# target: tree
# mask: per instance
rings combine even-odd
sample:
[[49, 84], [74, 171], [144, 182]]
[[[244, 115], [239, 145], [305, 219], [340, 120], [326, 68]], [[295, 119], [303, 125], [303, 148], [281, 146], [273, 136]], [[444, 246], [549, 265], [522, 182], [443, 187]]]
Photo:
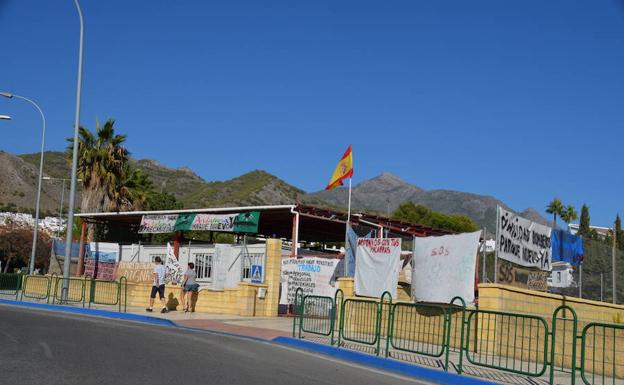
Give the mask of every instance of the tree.
[[[127, 177], [124, 173], [128, 172], [127, 163], [129, 159], [129, 153], [123, 145], [126, 139], [126, 135], [116, 135], [114, 127], [114, 120], [108, 119], [102, 127], [97, 122], [95, 135], [84, 127], [79, 127], [78, 160], [77, 174], [82, 180], [83, 194], [82, 192], [81, 212], [97, 212], [117, 209], [121, 206], [125, 191], [118, 188]], [[69, 145], [67, 151], [69, 157], [73, 150], [73, 139], [69, 139]]]
[[564, 207], [560, 215], [563, 221], [569, 224], [571, 222], [579, 218], [576, 210], [573, 205], [569, 205], [566, 207]]
[[623, 246], [624, 240], [624, 234], [622, 230], [621, 219], [618, 213], [616, 216], [614, 227], [616, 243], [617, 247], [621, 249], [624, 245]]
[[457, 232], [467, 232], [476, 231], [477, 226], [469, 217], [458, 215], [448, 215], [434, 211], [422, 205], [417, 205], [411, 202], [407, 202], [399, 206], [392, 216], [395, 219], [403, 220], [408, 222], [420, 224], [435, 228], [444, 229]]
[[183, 207], [182, 203], [177, 201], [174, 195], [166, 192], [160, 192], [152, 191], [147, 200], [147, 210], [171, 210], [180, 209]]
[[142, 171], [137, 169], [131, 170], [129, 164], [124, 174], [127, 179], [122, 184], [121, 188], [126, 189], [120, 195], [125, 199], [124, 204], [126, 207], [130, 207], [135, 210], [139, 210], [146, 209], [148, 205], [150, 197], [154, 193], [153, 185], [147, 174]]
[[590, 220], [589, 207], [585, 204], [584, 203], [581, 209], [580, 222], [579, 227], [578, 234], [585, 238], [591, 238]]
[[561, 217], [564, 212], [565, 208], [563, 204], [559, 198], [554, 198], [549, 204], [546, 209], [546, 213], [554, 215], [553, 216], [553, 228], [557, 228], [556, 223], [557, 216]]
[[[3, 272], [11, 272], [15, 268], [19, 268], [27, 266], [30, 258], [33, 233], [33, 228], [20, 226], [9, 224], [10, 225], [0, 227], [0, 261], [2, 261], [2, 266]], [[51, 248], [51, 238], [46, 232], [40, 232], [37, 241], [35, 267], [47, 270], [49, 264]]]

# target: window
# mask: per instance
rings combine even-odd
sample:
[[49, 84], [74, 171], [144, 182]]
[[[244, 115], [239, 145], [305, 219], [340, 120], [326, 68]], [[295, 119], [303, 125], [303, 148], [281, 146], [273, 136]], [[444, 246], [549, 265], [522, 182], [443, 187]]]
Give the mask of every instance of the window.
[[165, 264], [166, 260], [166, 254], [150, 254], [150, 258], [152, 263], [154, 263], [156, 257], [160, 257], [163, 264]]
[[197, 280], [208, 280], [212, 278], [212, 270], [213, 254], [203, 253], [197, 253], [193, 254], [195, 262], [195, 269], [197, 276]]

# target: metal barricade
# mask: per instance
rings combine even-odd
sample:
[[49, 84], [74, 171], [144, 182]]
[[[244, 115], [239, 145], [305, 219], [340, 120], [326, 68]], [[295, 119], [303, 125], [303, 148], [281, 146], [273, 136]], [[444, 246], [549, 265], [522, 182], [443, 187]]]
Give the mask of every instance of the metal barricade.
[[[83, 308], [85, 304], [86, 280], [81, 278], [69, 278], [57, 277], [55, 280], [54, 289], [52, 295], [52, 303], [82, 303]], [[63, 295], [63, 291], [64, 287], [67, 287], [67, 293], [65, 299]]]
[[[390, 331], [388, 334], [388, 339], [390, 347], [400, 351], [419, 354], [432, 357], [441, 357], [445, 352], [447, 343], [448, 321], [448, 314], [445, 306], [439, 305], [420, 303], [396, 303], [391, 306], [390, 315]], [[389, 349], [386, 349], [386, 357], [389, 353]]]
[[7, 273], [0, 273], [0, 295], [14, 296], [16, 300], [17, 300], [22, 283], [23, 274]]
[[26, 298], [41, 300], [46, 300], [46, 302], [49, 302], [50, 291], [51, 287], [51, 277], [47, 276], [31, 275], [26, 275], [23, 280], [23, 286], [21, 292], [21, 299]]
[[583, 382], [588, 385], [595, 385], [620, 384], [624, 378], [624, 325], [618, 325], [602, 323], [590, 323], [584, 327], [581, 336], [581, 360], [580, 371]]
[[333, 333], [335, 322], [335, 315], [334, 298], [330, 297], [316, 296], [305, 296], [303, 299], [303, 304], [302, 311], [300, 315], [300, 338], [302, 332], [324, 336], [331, 336]]
[[577, 334], [577, 315], [574, 309], [566, 305], [561, 305], [553, 313], [551, 326], [550, 357], [550, 385], [555, 385], [555, 371], [566, 373], [571, 376], [570, 383], [575, 384], [577, 361], [577, 345], [578, 341]]
[[[548, 324], [542, 317], [512, 313], [479, 310], [470, 313], [466, 323], [465, 356], [468, 362], [474, 365], [495, 369], [522, 375], [538, 377], [546, 373], [548, 362], [547, 358], [548, 350]], [[478, 338], [471, 340], [471, 333], [473, 329], [477, 330]]]
[[120, 313], [123, 305], [124, 313], [126, 310], [127, 282], [125, 277], [121, 277], [119, 281], [97, 280], [98, 279], [92, 280], [90, 282], [89, 308], [93, 304], [118, 306]]
[[[355, 342], [367, 345], [377, 345], [380, 338], [380, 319], [379, 315], [381, 307], [381, 303], [375, 300], [345, 299], [341, 307], [340, 328], [340, 338], [345, 341]], [[377, 355], [380, 352], [376, 349]]]

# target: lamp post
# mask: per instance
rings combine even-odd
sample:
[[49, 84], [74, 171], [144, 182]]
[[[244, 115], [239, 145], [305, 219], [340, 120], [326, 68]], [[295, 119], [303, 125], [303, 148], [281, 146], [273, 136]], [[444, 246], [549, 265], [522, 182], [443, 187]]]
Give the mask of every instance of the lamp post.
[[79, 147], [78, 138], [80, 122], [80, 110], [83, 60], [83, 46], [84, 28], [83, 15], [78, 0], [73, 0], [79, 17], [80, 30], [79, 35], [79, 44], [78, 67], [76, 97], [76, 103], [74, 129], [73, 142], [73, 150], [69, 201], [66, 237], [65, 254], [63, 270], [63, 282], [61, 299], [65, 301], [68, 293], [70, 265], [71, 257], [72, 235], [77, 175], [78, 147]]
[[36, 249], [38, 234], [38, 229], [40, 205], [40, 201], [42, 185], [44, 154], [45, 141], [46, 121], [44, 113], [38, 104], [32, 100], [26, 97], [6, 92], [0, 92], [0, 96], [11, 99], [21, 99], [33, 105], [38, 111], [41, 116], [42, 122], [42, 133], [39, 170], [38, 185], [36, 198], [35, 221], [33, 235], [33, 242], [31, 251], [31, 255], [29, 263], [29, 274], [33, 274], [36, 255]]

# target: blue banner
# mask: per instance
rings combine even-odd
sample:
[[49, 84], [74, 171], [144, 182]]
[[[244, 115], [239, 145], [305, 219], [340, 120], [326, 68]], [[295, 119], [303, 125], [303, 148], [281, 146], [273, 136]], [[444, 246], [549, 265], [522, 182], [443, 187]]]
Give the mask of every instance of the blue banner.
[[573, 265], [579, 265], [583, 258], [583, 242], [581, 237], [562, 230], [552, 230], [552, 262], [560, 261], [569, 263]]
[[[348, 271], [344, 271], [344, 276], [348, 277], [352, 277], [355, 275], [356, 253], [358, 236], [349, 224], [347, 231], [346, 261], [348, 266]], [[372, 229], [368, 234], [360, 238], [372, 238]]]
[[[52, 248], [55, 255], [57, 256], [61, 256], [61, 257], [65, 255], [65, 246], [66, 242], [62, 240], [54, 239], [52, 244]], [[71, 251], [71, 257], [74, 258], [78, 258], [79, 256], [80, 246], [79, 242], [72, 242]]]

